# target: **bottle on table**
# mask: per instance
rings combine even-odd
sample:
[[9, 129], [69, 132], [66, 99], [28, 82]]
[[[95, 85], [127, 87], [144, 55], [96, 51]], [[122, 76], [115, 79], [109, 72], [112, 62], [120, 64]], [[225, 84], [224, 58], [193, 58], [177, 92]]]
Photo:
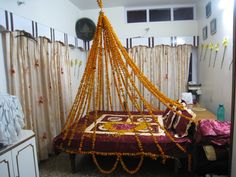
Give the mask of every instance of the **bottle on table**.
[[224, 105], [223, 104], [219, 104], [217, 111], [217, 120], [222, 121], [226, 120], [225, 119], [225, 112]]

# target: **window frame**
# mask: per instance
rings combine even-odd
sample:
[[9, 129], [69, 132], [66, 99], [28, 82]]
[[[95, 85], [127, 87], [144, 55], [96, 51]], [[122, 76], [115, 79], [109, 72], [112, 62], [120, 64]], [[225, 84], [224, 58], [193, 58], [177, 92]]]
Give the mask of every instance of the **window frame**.
[[[186, 21], [191, 20], [195, 20], [195, 11], [194, 7], [176, 7], [172, 9], [173, 15], [173, 21]], [[177, 19], [175, 20], [174, 17], [174, 11], [175, 9], [179, 9], [183, 8], [181, 9], [188, 8], [192, 8], [193, 10], [193, 19], [179, 19], [181, 20]]]
[[[165, 8], [152, 8], [148, 9], [149, 15], [148, 21], [149, 20], [148, 22], [152, 23], [153, 22], [167, 22], [172, 21], [172, 8], [167, 8], [169, 7]], [[168, 10], [166, 9], [170, 10], [170, 20], [156, 21], [150, 21], [150, 11], [153, 10]]]
[[[126, 11], [126, 22], [127, 24], [138, 23], [146, 23], [149, 21], [147, 21], [149, 18], [149, 13], [147, 9], [143, 8], [139, 9], [127, 10]], [[128, 22], [128, 12], [130, 11], [146, 11], [146, 21], [144, 22]]]
[[[193, 8], [193, 19], [191, 20], [196, 20], [196, 5], [194, 4], [181, 4], [175, 5], [175, 4], [173, 5], [169, 5], [151, 6], [137, 7], [133, 7], [125, 8], [124, 14], [125, 16], [124, 21], [125, 19], [125, 24], [130, 24], [147, 23], [156, 23], [171, 22], [176, 21], [174, 22], [181, 21], [190, 21], [188, 20], [174, 20], [174, 9], [177, 8]], [[171, 20], [169, 21], [150, 21], [150, 16], [149, 11], [152, 10], [164, 9], [168, 9], [168, 7], [171, 11]], [[130, 11], [134, 11], [136, 10], [146, 10], [146, 22], [136, 22], [128, 23], [127, 12]]]

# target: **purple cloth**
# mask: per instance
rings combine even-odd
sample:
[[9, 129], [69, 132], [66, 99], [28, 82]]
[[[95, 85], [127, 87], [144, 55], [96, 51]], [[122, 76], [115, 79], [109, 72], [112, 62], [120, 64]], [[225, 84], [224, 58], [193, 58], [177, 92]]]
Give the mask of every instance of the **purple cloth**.
[[225, 145], [229, 145], [230, 143], [230, 121], [226, 121], [222, 122], [217, 120], [200, 120], [197, 127], [196, 137], [196, 141], [197, 143], [206, 144], [210, 144], [222, 146]]
[[[95, 146], [93, 150], [92, 146], [93, 138], [93, 134], [87, 134], [85, 133], [82, 150], [84, 153], [96, 151], [97, 152], [105, 152], [110, 153], [114, 152], [125, 153], [139, 153], [140, 151], [136, 138], [133, 136], [126, 135], [116, 136], [104, 134], [97, 134], [96, 137]], [[72, 125], [76, 127], [76, 131], [71, 130], [73, 129], [68, 129], [68, 134], [64, 139], [64, 132], [63, 132], [54, 138], [54, 146], [55, 152], [65, 151], [72, 153], [72, 152], [76, 153], [78, 150], [80, 145], [81, 137], [83, 133], [83, 127], [85, 118], [81, 118], [78, 124]], [[183, 156], [184, 152], [180, 150], [172, 140], [167, 136], [156, 136], [155, 139], [163, 149], [166, 155], [173, 156]], [[152, 136], [142, 136], [138, 135], [144, 151], [145, 153], [156, 154], [160, 154], [160, 153], [155, 144], [153, 140]], [[180, 144], [184, 149], [188, 150], [188, 148], [192, 142], [187, 136], [182, 138], [174, 138], [176, 142]], [[124, 115], [124, 112], [110, 112], [100, 111], [97, 115], [108, 114], [113, 114], [118, 115], [116, 114]], [[92, 112], [88, 121], [89, 126], [94, 120], [94, 113]], [[137, 112], [132, 112], [133, 115], [140, 114]], [[160, 111], [159, 114], [163, 114]], [[170, 132], [172, 136], [174, 135]]]

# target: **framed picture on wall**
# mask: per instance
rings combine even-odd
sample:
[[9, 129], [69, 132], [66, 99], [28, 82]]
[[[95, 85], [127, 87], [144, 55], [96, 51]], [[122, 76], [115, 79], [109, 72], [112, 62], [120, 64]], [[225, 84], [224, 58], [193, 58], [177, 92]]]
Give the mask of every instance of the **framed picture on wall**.
[[210, 17], [212, 12], [211, 5], [211, 1], [209, 1], [206, 6], [205, 8], [206, 14], [206, 18]]
[[211, 35], [214, 35], [215, 34], [217, 29], [216, 18], [215, 18], [211, 20], [210, 25], [210, 29]]
[[203, 40], [206, 40], [208, 36], [208, 32], [207, 27], [206, 25], [202, 30], [202, 36]]

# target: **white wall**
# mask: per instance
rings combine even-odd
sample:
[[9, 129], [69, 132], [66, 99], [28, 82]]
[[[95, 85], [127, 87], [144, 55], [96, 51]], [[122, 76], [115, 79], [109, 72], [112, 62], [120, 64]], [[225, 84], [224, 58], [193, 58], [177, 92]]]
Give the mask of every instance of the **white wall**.
[[[232, 49], [233, 15], [233, 6], [232, 4], [233, 0], [222, 0], [225, 9], [220, 9], [218, 6], [220, 0], [212, 0], [212, 13], [210, 17], [206, 19], [205, 12], [205, 7], [208, 1], [204, 0], [200, 0], [197, 8], [198, 20], [199, 28], [200, 44], [209, 44], [211, 41], [214, 45], [219, 42], [219, 51], [217, 55], [215, 68], [212, 67], [215, 54], [215, 51], [212, 52], [211, 62], [211, 66], [209, 68], [210, 49], [207, 50], [206, 56], [204, 61], [198, 62], [199, 67], [199, 81], [202, 85], [202, 89], [203, 93], [200, 98], [200, 103], [205, 106], [210, 110], [215, 113], [218, 106], [218, 104], [224, 104], [226, 112], [225, 118], [229, 120], [231, 119], [230, 115], [231, 111], [231, 102], [232, 72], [232, 68], [229, 67], [232, 60]], [[210, 34], [210, 21], [215, 17], [217, 21], [217, 32], [213, 35]], [[221, 70], [221, 63], [223, 56], [224, 48], [222, 42], [225, 37], [229, 40], [229, 44], [225, 53], [225, 56], [223, 68]], [[208, 29], [208, 36], [207, 40], [202, 41], [202, 28], [207, 25]], [[199, 58], [202, 49], [199, 46]], [[204, 57], [204, 51], [202, 55]]]
[[[198, 31], [198, 25], [197, 20], [183, 21], [160, 22], [138, 23], [131, 23], [127, 24], [125, 18], [126, 20], [126, 12], [124, 7], [117, 7], [113, 8], [105, 8], [104, 11], [107, 16], [109, 19], [113, 27], [119, 38], [129, 38], [137, 36], [141, 36], [145, 34], [145, 30], [146, 28], [150, 28], [149, 32], [148, 33], [145, 37], [151, 36], [160, 37], [181, 36], [193, 36], [197, 35]], [[82, 16], [85, 17], [92, 19], [96, 24], [98, 22], [97, 21], [99, 13], [99, 9], [92, 9], [90, 10], [83, 10], [82, 12]]]
[[0, 55], [0, 93], [7, 93], [6, 77], [5, 74], [6, 76], [5, 71], [5, 67], [3, 58], [2, 45], [2, 36], [0, 33], [0, 52], [1, 50]]
[[77, 20], [81, 17], [81, 11], [73, 4], [68, 0], [24, 0], [25, 4], [18, 6], [16, 0], [1, 0], [0, 3], [0, 8], [11, 12], [14, 14], [24, 17], [31, 20], [37, 21], [37, 22], [63, 32], [75, 36], [75, 24]]

